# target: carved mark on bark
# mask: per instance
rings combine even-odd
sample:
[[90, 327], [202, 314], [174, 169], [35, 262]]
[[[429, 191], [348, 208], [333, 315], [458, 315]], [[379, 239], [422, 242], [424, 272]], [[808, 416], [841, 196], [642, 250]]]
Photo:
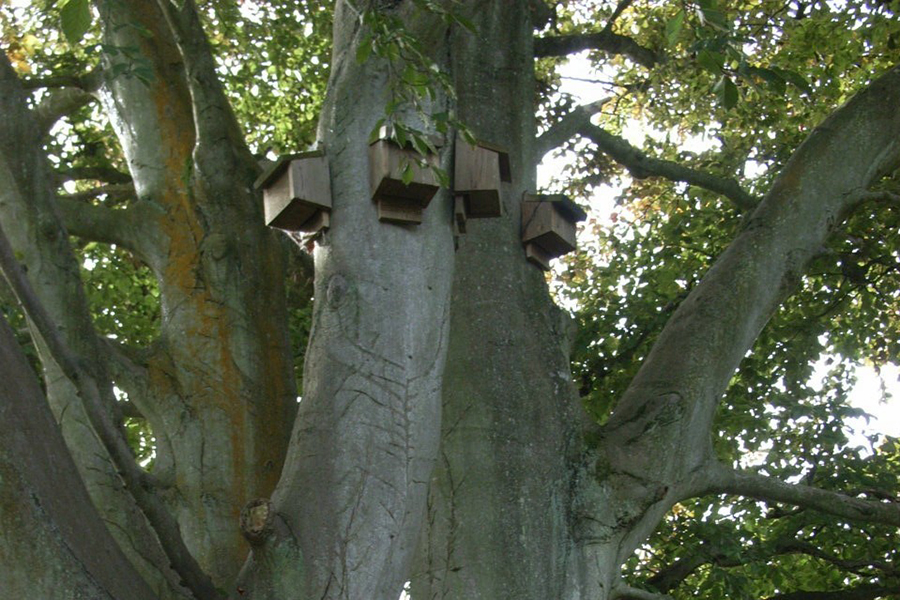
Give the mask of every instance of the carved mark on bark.
[[326, 299], [329, 307], [333, 309], [339, 308], [346, 296], [349, 286], [347, 281], [341, 274], [335, 274], [328, 281], [326, 293]]

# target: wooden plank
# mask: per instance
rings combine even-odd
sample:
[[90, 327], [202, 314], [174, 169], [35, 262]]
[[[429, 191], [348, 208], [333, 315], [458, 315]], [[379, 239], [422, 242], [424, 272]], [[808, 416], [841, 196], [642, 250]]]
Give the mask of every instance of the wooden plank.
[[314, 224], [307, 224], [318, 212], [329, 211], [331, 207], [331, 199], [330, 176], [327, 158], [320, 153], [283, 162], [280, 168], [271, 172], [266, 180], [262, 182], [265, 222], [269, 226], [292, 231], [309, 231]]
[[289, 167], [290, 181], [293, 197], [316, 207], [330, 209], [332, 205], [329, 166], [325, 156], [292, 160]]
[[330, 226], [330, 212], [323, 210], [318, 210], [305, 222], [304, 222], [300, 230], [301, 231], [313, 233], [328, 229]]
[[522, 203], [522, 231], [523, 241], [529, 241], [553, 230], [553, 212], [551, 203], [526, 201]]
[[422, 222], [423, 214], [423, 208], [415, 202], [411, 202], [405, 198], [380, 197], [377, 201], [378, 217], [380, 221], [399, 223], [418, 224]]
[[466, 209], [468, 218], [488, 218], [502, 216], [502, 205], [500, 199], [501, 171], [501, 156], [499, 152], [480, 145], [473, 146], [457, 135], [454, 166], [454, 192], [466, 196]]
[[532, 243], [525, 243], [525, 250], [526, 258], [538, 266], [545, 271], [550, 271], [550, 261], [553, 257], [546, 253], [538, 244]]
[[461, 196], [454, 196], [454, 216], [453, 220], [454, 224], [454, 235], [466, 234], [466, 222], [467, 216], [465, 206], [465, 199]]
[[[500, 177], [501, 181], [508, 183], [512, 181], [510, 160], [508, 152], [504, 147], [482, 140], [476, 140], [478, 146], [497, 153], [499, 161]], [[461, 142], [465, 143], [464, 139], [461, 135], [457, 135], [457, 143]]]
[[290, 180], [290, 176], [285, 169], [277, 179], [269, 181], [267, 185], [263, 189], [264, 211], [265, 221], [268, 226], [279, 227], [276, 223], [280, 214], [287, 208], [292, 198]]
[[456, 145], [454, 171], [454, 189], [456, 193], [465, 194], [480, 190], [499, 190], [500, 184], [500, 178], [499, 157], [498, 153], [478, 146], [472, 146], [460, 139]]

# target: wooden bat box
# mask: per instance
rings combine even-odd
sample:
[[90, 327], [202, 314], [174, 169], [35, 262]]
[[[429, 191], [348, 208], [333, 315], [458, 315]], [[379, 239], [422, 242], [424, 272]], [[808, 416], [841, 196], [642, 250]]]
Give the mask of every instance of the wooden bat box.
[[587, 214], [565, 195], [537, 195], [525, 194], [522, 204], [522, 238], [525, 245], [526, 257], [545, 270], [549, 270], [549, 261], [576, 249], [576, 223], [585, 219]]
[[[372, 199], [378, 204], [378, 220], [402, 223], [421, 224], [423, 211], [439, 189], [437, 178], [432, 169], [439, 167], [439, 156], [432, 154], [423, 156], [411, 148], [403, 148], [390, 138], [391, 132], [387, 127], [382, 129], [379, 138], [369, 146], [369, 173]], [[404, 183], [403, 174], [407, 169], [411, 170], [412, 176], [409, 184]]]
[[330, 223], [331, 197], [330, 176], [327, 158], [323, 152], [315, 151], [283, 157], [265, 171], [257, 181], [256, 187], [263, 189], [265, 221], [268, 226], [291, 231], [315, 232], [328, 227]]
[[454, 183], [454, 193], [464, 197], [467, 217], [472, 218], [489, 218], [502, 216], [502, 206], [500, 198], [500, 183], [512, 181], [508, 154], [500, 148], [480, 141], [475, 145], [470, 145], [462, 136], [457, 135], [455, 150]]

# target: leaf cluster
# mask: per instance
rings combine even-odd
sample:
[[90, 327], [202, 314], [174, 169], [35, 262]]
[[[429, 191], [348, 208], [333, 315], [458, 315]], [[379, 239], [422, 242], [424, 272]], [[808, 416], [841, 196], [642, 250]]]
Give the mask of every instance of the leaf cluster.
[[[631, 6], [619, 15], [613, 27], [665, 58], [650, 70], [623, 57], [597, 51], [588, 52], [596, 93], [615, 97], [593, 121], [619, 135], [637, 121], [645, 131], [641, 149], [648, 154], [735, 179], [750, 193], [762, 197], [792, 152], [819, 122], [880, 73], [900, 62], [898, 6], [878, 2], [818, 3], [702, 1]], [[898, 304], [900, 243], [897, 208], [874, 202], [862, 205], [833, 236], [806, 273], [799, 289], [771, 320], [735, 374], [716, 414], [714, 446], [720, 460], [786, 480], [871, 498], [898, 498], [897, 441], [876, 435], [863, 442], [854, 434], [866, 416], [848, 402], [858, 364], [879, 366], [900, 361], [900, 308]], [[556, 185], [586, 203], [597, 202], [610, 216], [588, 223], [578, 253], [564, 263], [559, 294], [581, 325], [573, 352], [573, 370], [586, 407], [601, 423], [607, 418], [669, 316], [740, 229], [745, 216], [725, 200], [707, 191], [655, 177], [633, 179], [588, 141], [575, 139], [567, 148], [577, 156]], [[896, 531], [883, 527], [841, 522], [815, 513], [731, 497], [711, 497], [682, 502], [627, 567], [627, 578], [635, 586], [680, 597], [774, 598], [789, 592], [848, 589], [860, 586], [898, 587]], [[558, 3], [553, 28], [561, 34], [597, 31], [611, 15], [612, 3]], [[558, 59], [544, 59], [538, 67], [543, 92], [539, 117], [549, 126], [571, 110], [573, 99], [559, 94]], [[896, 190], [896, 179], [884, 183]]]

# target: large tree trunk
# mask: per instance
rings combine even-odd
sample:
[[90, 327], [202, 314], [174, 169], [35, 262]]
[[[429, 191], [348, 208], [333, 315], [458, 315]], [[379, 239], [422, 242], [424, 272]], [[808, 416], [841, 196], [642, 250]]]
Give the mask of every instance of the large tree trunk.
[[[441, 191], [418, 226], [380, 222], [370, 193], [368, 137], [391, 95], [390, 68], [379, 59], [356, 60], [367, 33], [355, 2], [337, 1], [332, 76], [319, 134], [332, 168], [332, 227], [317, 239], [314, 324], [307, 356], [304, 397], [297, 416], [286, 341], [282, 255], [274, 233], [264, 229], [258, 199], [250, 184], [256, 173], [218, 83], [193, 3], [98, 1], [109, 46], [138, 45], [154, 71], [150, 83], [109, 75], [102, 93], [134, 178], [138, 201], [106, 216], [119, 226], [97, 234], [146, 260], [159, 279], [163, 316], [158, 344], [137, 354], [116, 351], [94, 334], [44, 159], [13, 72], [0, 57], [0, 109], [17, 117], [0, 127], [0, 220], [22, 224], [12, 237], [40, 297], [112, 409], [111, 382], [122, 386], [152, 425], [159, 444], [156, 473], [188, 546], [221, 587], [230, 583], [247, 550], [238, 533], [238, 513], [248, 499], [274, 493], [253, 516], [265, 518], [240, 582], [241, 597], [395, 600], [409, 578], [415, 599], [599, 600], [642, 595], [620, 584], [619, 568], [677, 500], [707, 492], [747, 493], [829, 510], [829, 496], [730, 472], [714, 462], [708, 441], [714, 407], [739, 361], [831, 231], [900, 156], [900, 70], [896, 69], [840, 110], [803, 145], [727, 252], [678, 309], [606, 426], [586, 436], [568, 368], [569, 321], [550, 299], [542, 271], [526, 261], [520, 239], [522, 193], [533, 190], [534, 82], [530, 16], [524, 2], [466, 0], [453, 6], [476, 24], [475, 35], [404, 2], [371, 2], [370, 14], [399, 17], [452, 78], [456, 99], [437, 96], [428, 110], [455, 112], [479, 137], [510, 150], [513, 182], [502, 185], [503, 218], [472, 222], [454, 254], [449, 193]], [[89, 492], [105, 513], [98, 519], [81, 488], [56, 496], [47, 481], [74, 476], [73, 465], [49, 460], [64, 449], [50, 431], [45, 451], [30, 457], [23, 431], [43, 433], [53, 420], [35, 407], [36, 389], [4, 323], [0, 322], [0, 376], [22, 384], [22, 392], [0, 406], [1, 552], [15, 567], [0, 575], [22, 597], [149, 597], [135, 570], [165, 597], [179, 594], [153, 534], [102, 447], [73, 387], [42, 346], [50, 400]], [[841, 516], [867, 514], [893, 524], [900, 518], [893, 506], [845, 502]], [[118, 552], [101, 525], [107, 518], [135, 571]], [[49, 536], [44, 544], [21, 543], [29, 529]], [[452, 138], [441, 149], [443, 168], [451, 169]], [[52, 565], [55, 575], [43, 578], [31, 565]], [[99, 541], [102, 553], [91, 555], [84, 541]], [[64, 211], [76, 226], [83, 210]], [[396, 117], [421, 126], [414, 113]]]
[[569, 588], [580, 586], [581, 569], [572, 551], [572, 457], [578, 454], [580, 418], [568, 365], [569, 318], [550, 299], [542, 270], [526, 260], [522, 245], [520, 203], [524, 192], [535, 192], [533, 142], [535, 135], [532, 30], [527, 3], [470, 2], [463, 13], [474, 20], [477, 35], [459, 29], [452, 38], [453, 76], [457, 87], [459, 115], [478, 137], [510, 149], [513, 182], [503, 187], [504, 218], [469, 222], [459, 248], [453, 292], [450, 345], [443, 398], [443, 427], [440, 457], [430, 493], [428, 522], [413, 575], [412, 593], [416, 599], [510, 598], [523, 599], [574, 598]]
[[[379, 222], [369, 185], [369, 136], [384, 110], [388, 94], [387, 64], [375, 59], [359, 65], [355, 55], [363, 34], [359, 15], [349, 2], [336, 3], [332, 76], [319, 131], [331, 165], [333, 206], [330, 229], [319, 240], [315, 254], [316, 277], [314, 322], [305, 364], [303, 397], [284, 472], [273, 500], [282, 526], [275, 537], [253, 551], [255, 581], [247, 583], [259, 598], [286, 598], [292, 584], [278, 567], [300, 551], [304, 570], [301, 585], [303, 598], [396, 600], [403, 586], [422, 521], [429, 478], [437, 451], [440, 427], [440, 395], [449, 324], [449, 297], [454, 257], [448, 196], [441, 191], [426, 208], [421, 225]], [[405, 20], [416, 36], [439, 57], [444, 31], [427, 15]], [[415, 10], [404, 5], [399, 16], [408, 17]], [[432, 110], [442, 110], [438, 99]]]
[[[520, 249], [518, 201], [531, 176], [517, 172], [507, 198], [508, 218], [500, 223], [473, 224], [458, 252], [452, 310], [451, 340], [445, 379], [442, 448], [429, 500], [429, 517], [413, 578], [413, 597], [422, 599], [558, 598], [592, 600], [633, 593], [620, 580], [620, 567], [677, 501], [706, 492], [778, 487], [735, 477], [715, 466], [709, 438], [715, 407], [735, 369], [773, 312], [791, 291], [823, 242], [874, 182], [897, 166], [898, 147], [897, 68], [831, 117], [797, 152], [740, 235], [675, 314], [608, 423], [587, 437], [578, 428], [581, 413], [571, 389], [564, 326], [533, 269], [526, 264]], [[475, 17], [483, 40], [457, 39], [453, 48], [462, 117], [481, 136], [493, 135], [530, 169], [531, 114], [530, 28], [521, 8], [480, 2]]]
[[[252, 498], [270, 495], [279, 474], [296, 408], [296, 397], [286, 325], [283, 252], [274, 232], [264, 227], [258, 194], [251, 186], [259, 170], [246, 148], [216, 77], [212, 60], [192, 2], [179, 9], [168, 3], [168, 18], [156, 1], [99, 3], [109, 46], [138, 46], [154, 71], [150, 83], [119, 76], [107, 77], [101, 96], [125, 153], [139, 199], [133, 208], [144, 214], [131, 246], [159, 278], [162, 318], [159, 341], [151, 348], [139, 379], [123, 369], [120, 384], [150, 423], [158, 442], [157, 472], [174, 486], [168, 497], [188, 547], [218, 584], [223, 586], [235, 576], [248, 551], [237, 526], [240, 510]], [[146, 36], [131, 24], [143, 25], [153, 36]], [[106, 68], [116, 64], [114, 55], [105, 58]]]

